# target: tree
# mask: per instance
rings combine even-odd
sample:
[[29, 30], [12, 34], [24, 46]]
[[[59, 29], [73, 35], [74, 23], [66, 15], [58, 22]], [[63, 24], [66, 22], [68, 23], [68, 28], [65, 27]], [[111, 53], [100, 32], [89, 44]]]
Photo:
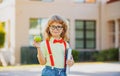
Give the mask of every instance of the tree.
[[5, 33], [4, 26], [2, 22], [0, 22], [0, 48], [4, 47], [5, 39]]

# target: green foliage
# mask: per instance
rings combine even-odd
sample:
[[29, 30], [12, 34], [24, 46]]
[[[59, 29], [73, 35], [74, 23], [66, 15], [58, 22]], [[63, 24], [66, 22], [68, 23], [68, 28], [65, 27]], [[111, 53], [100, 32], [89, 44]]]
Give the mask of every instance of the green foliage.
[[37, 18], [31, 18], [30, 21], [30, 29], [35, 28], [37, 27], [38, 23], [37, 19], [38, 20]]
[[1, 49], [4, 45], [5, 39], [5, 32], [3, 23], [0, 23], [0, 47]]
[[75, 62], [78, 62], [79, 60], [79, 54], [80, 52], [76, 50], [72, 50], [72, 54]]
[[97, 61], [118, 61], [118, 55], [119, 53], [118, 48], [112, 48], [108, 49], [99, 51], [99, 53], [94, 54], [94, 58], [95, 57]]
[[5, 39], [5, 33], [0, 32], [0, 47], [1, 49], [4, 45]]

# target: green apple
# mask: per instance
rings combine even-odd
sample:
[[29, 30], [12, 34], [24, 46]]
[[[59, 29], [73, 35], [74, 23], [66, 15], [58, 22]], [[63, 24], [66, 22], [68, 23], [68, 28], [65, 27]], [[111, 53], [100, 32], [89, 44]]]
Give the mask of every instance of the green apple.
[[41, 37], [42, 36], [34, 36], [34, 40], [37, 42], [40, 42], [42, 40]]

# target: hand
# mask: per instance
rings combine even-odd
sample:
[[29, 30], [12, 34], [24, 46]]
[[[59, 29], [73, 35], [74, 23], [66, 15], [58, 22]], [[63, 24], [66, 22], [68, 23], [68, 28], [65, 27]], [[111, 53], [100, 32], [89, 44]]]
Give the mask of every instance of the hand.
[[40, 46], [40, 42], [38, 42], [34, 41], [33, 44], [36, 48], [39, 48]]
[[68, 60], [67, 59], [66, 64], [70, 67], [74, 64], [74, 60], [72, 59]]

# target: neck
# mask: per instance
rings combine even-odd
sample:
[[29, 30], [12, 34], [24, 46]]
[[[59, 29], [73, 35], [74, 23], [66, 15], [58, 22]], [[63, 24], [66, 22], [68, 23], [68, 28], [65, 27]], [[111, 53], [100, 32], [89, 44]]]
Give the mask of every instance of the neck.
[[58, 40], [62, 38], [60, 37], [53, 37], [53, 38]]

